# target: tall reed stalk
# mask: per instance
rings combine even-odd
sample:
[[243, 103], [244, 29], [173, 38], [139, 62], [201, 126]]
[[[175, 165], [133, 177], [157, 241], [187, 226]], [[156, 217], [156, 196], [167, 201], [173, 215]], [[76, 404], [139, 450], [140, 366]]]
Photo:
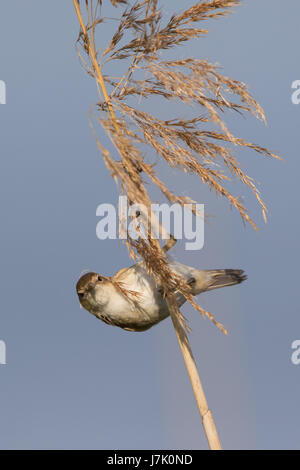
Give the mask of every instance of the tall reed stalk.
[[[179, 47], [188, 40], [203, 36], [208, 31], [195, 26], [202, 21], [227, 15], [230, 8], [239, 4], [240, 0], [222, 0], [200, 1], [190, 8], [165, 20], [156, 0], [146, 0], [132, 3], [126, 0], [109, 0], [114, 5], [123, 9], [119, 23], [107, 46], [99, 53], [96, 48], [96, 31], [104, 20], [102, 10], [108, 0], [72, 0], [80, 26], [78, 41], [81, 47], [78, 53], [87, 71], [97, 82], [100, 100], [97, 106], [97, 119], [109, 135], [114, 147], [114, 155], [102, 145], [93, 128], [98, 147], [112, 176], [121, 183], [121, 190], [126, 193], [130, 204], [141, 203], [147, 208], [147, 215], [154, 216], [151, 212], [151, 199], [144, 184], [147, 180], [156, 185], [171, 203], [185, 204], [190, 203], [195, 216], [198, 216], [190, 199], [176, 194], [167, 188], [156, 173], [152, 164], [147, 163], [144, 154], [144, 148], [149, 147], [171, 166], [199, 176], [201, 180], [238, 210], [243, 220], [256, 227], [246, 208], [237, 196], [232, 195], [227, 186], [229, 178], [226, 172], [237, 178], [253, 192], [266, 220], [266, 208], [253, 179], [242, 170], [229, 145], [249, 148], [268, 157], [277, 157], [267, 149], [234, 136], [226, 125], [221, 114], [228, 109], [240, 113], [247, 112], [265, 120], [262, 108], [249, 94], [245, 85], [221, 74], [216, 66], [206, 61], [189, 57], [185, 59], [162, 60], [160, 52]], [[129, 234], [126, 241], [131, 257], [141, 256], [150, 272], [163, 288], [179, 344], [191, 383], [210, 449], [222, 449], [211, 411], [208, 406], [187, 335], [188, 327], [175, 302], [174, 291], [180, 291], [197, 311], [211, 319], [225, 334], [225, 328], [195, 302], [186, 281], [170, 270], [165, 253], [176, 242], [172, 238], [162, 249], [156, 238], [133, 240]], [[180, 101], [183, 106], [194, 105], [203, 112], [188, 119], [163, 120], [130, 104], [130, 99], [136, 95], [140, 101], [155, 96], [168, 101], [173, 100]], [[124, 64], [124, 70], [120, 77], [112, 77], [103, 73], [103, 68], [116, 60]], [[206, 123], [213, 124], [213, 130], [207, 130]]]

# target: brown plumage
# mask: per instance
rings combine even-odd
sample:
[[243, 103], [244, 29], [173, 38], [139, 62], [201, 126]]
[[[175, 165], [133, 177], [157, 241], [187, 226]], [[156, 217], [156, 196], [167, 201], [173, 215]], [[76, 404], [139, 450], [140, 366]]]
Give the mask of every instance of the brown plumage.
[[[168, 317], [170, 313], [164, 298], [162, 286], [157, 285], [153, 277], [149, 275], [141, 262], [130, 267], [123, 269], [110, 278], [92, 272], [83, 275], [77, 283], [76, 288], [80, 303], [88, 311], [106, 323], [131, 331], [144, 331]], [[189, 286], [191, 295], [195, 296], [203, 292], [227, 286], [238, 284], [244, 281], [247, 277], [242, 270], [236, 269], [200, 270], [172, 261], [169, 264], [171, 271], [183, 278]], [[185, 303], [186, 299], [179, 291], [174, 291], [178, 308]]]

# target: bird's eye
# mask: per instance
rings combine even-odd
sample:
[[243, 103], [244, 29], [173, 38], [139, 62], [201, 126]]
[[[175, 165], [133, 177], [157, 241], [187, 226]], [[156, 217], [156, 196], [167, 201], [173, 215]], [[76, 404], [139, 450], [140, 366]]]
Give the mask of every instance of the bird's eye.
[[98, 281], [101, 282], [102, 282], [102, 277], [100, 276], [98, 276]]
[[84, 293], [82, 292], [78, 292], [78, 295], [79, 299], [83, 299], [84, 295]]

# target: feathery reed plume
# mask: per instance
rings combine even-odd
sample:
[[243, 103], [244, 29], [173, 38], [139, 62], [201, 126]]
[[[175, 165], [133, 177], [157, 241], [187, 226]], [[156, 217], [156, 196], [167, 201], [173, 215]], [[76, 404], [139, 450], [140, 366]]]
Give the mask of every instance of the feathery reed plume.
[[[119, 23], [107, 46], [99, 52], [96, 47], [96, 31], [99, 24], [110, 20], [103, 16], [103, 8], [109, 3], [102, 0], [73, 0], [80, 26], [78, 54], [86, 70], [97, 82], [100, 100], [97, 104], [97, 120], [110, 137], [114, 149], [110, 151], [102, 145], [93, 127], [98, 147], [111, 174], [121, 185], [121, 191], [126, 193], [130, 204], [140, 203], [147, 209], [140, 219], [143, 226], [143, 215], [148, 220], [154, 216], [151, 212], [151, 199], [145, 185], [149, 181], [159, 188], [162, 194], [172, 203], [191, 204], [193, 212], [197, 216], [192, 199], [176, 194], [158, 177], [153, 164], [148, 163], [145, 156], [148, 147], [171, 166], [196, 175], [218, 195], [224, 196], [232, 206], [236, 208], [243, 220], [256, 227], [245, 206], [228, 188], [229, 176], [235, 177], [252, 191], [258, 202], [265, 220], [267, 210], [253, 179], [245, 173], [230, 147], [245, 147], [270, 157], [279, 158], [265, 148], [234, 136], [223, 120], [224, 112], [230, 110], [241, 114], [249, 113], [264, 121], [265, 117], [262, 108], [250, 95], [245, 84], [229, 78], [220, 73], [219, 67], [206, 61], [189, 57], [178, 60], [163, 60], [160, 52], [175, 48], [192, 39], [202, 37], [208, 30], [199, 27], [204, 20], [226, 16], [231, 8], [240, 4], [240, 0], [222, 0], [200, 1], [180, 14], [174, 14], [166, 21], [156, 0], [145, 0], [132, 2], [125, 0], [109, 0], [112, 5], [123, 9]], [[148, 269], [163, 287], [176, 333], [189, 374], [210, 447], [216, 449], [221, 448], [214, 422], [205, 397], [185, 330], [186, 324], [174, 300], [174, 291], [180, 291], [193, 306], [226, 334], [225, 328], [211, 315], [194, 302], [188, 284], [179, 276], [170, 270], [165, 254], [158, 241], [150, 236], [133, 240], [129, 234], [126, 241], [131, 257], [140, 255]], [[173, 100], [191, 108], [195, 115], [189, 119], [177, 118], [165, 120], [143, 110], [145, 100], [156, 96], [167, 102]], [[122, 75], [117, 78], [103, 72], [115, 61], [120, 61], [125, 66]], [[132, 97], [138, 97], [138, 107], [133, 105]], [[212, 124], [212, 130], [207, 129], [208, 122]], [[161, 233], [164, 228], [158, 223]]]

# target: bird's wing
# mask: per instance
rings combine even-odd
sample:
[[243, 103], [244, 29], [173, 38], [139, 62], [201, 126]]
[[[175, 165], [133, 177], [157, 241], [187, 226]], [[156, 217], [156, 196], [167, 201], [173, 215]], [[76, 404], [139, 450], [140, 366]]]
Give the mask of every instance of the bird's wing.
[[133, 290], [139, 291], [143, 291], [146, 285], [151, 284], [153, 281], [151, 277], [149, 277], [142, 263], [137, 263], [129, 267], [122, 269], [114, 275], [112, 279], [123, 284], [128, 288]]
[[130, 273], [129, 271], [133, 269], [135, 265], [129, 267], [123, 268], [114, 275], [113, 278], [117, 280], [121, 280], [127, 277]]
[[[122, 269], [116, 273], [112, 278], [118, 281], [129, 282], [134, 282], [138, 284], [145, 281], [146, 276], [149, 282], [149, 279], [143, 262], [139, 262], [129, 267]], [[169, 260], [170, 262], [169, 267], [176, 273], [182, 276], [188, 283], [192, 283], [194, 278], [194, 269], [188, 266], [184, 265], [180, 263]], [[158, 290], [161, 285], [157, 285]]]

